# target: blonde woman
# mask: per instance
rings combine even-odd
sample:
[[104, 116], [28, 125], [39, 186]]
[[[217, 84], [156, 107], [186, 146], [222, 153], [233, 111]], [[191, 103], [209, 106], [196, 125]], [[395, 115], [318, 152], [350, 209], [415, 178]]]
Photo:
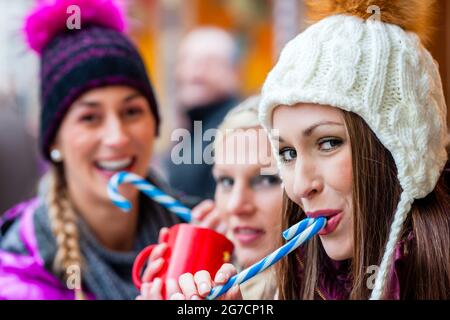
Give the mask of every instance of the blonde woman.
[[[235, 247], [235, 264], [241, 269], [248, 267], [261, 259], [274, 250], [281, 237], [281, 230], [282, 188], [268, 138], [259, 123], [257, 110], [260, 97], [251, 97], [230, 111], [219, 128], [219, 132], [214, 144], [214, 160], [213, 175], [216, 181], [215, 200], [206, 200], [193, 209], [193, 216], [211, 228], [217, 226], [219, 221], [225, 222], [227, 229], [227, 235], [232, 241]], [[241, 286], [243, 296], [247, 299], [273, 299], [275, 292], [274, 277], [270, 269]], [[161, 299], [160, 293], [162, 284], [159, 278], [153, 279], [155, 274], [163, 267], [164, 262], [161, 258], [166, 249], [165, 244], [160, 244], [159, 254], [150, 259], [150, 264], [147, 270], [147, 279], [152, 281], [143, 285], [139, 299]], [[187, 292], [186, 299], [195, 299], [199, 297], [193, 294], [196, 290], [193, 275], [185, 274], [180, 279], [180, 285], [186, 288]], [[167, 284], [168, 294], [177, 290], [177, 285], [172, 282]], [[210, 290], [209, 283], [199, 284], [199, 290]], [[195, 277], [201, 277], [204, 272], [200, 271]], [[222, 218], [218, 221], [213, 219], [218, 216]], [[207, 220], [216, 221], [213, 223], [205, 223]]]

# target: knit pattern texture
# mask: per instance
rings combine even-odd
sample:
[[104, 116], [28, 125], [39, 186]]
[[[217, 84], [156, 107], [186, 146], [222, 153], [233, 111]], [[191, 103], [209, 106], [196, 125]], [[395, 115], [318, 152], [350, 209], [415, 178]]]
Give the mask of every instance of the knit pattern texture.
[[[24, 33], [28, 46], [40, 55], [41, 60], [40, 81], [40, 99], [42, 108], [40, 126], [40, 145], [43, 155], [50, 161], [50, 149], [61, 124], [71, 105], [81, 96], [89, 90], [109, 86], [126, 86], [136, 89], [147, 99], [156, 124], [156, 134], [158, 134], [160, 119], [156, 98], [143, 60], [135, 46], [124, 33], [126, 25], [126, 19], [124, 11], [118, 0], [53, 0], [39, 2], [33, 10], [27, 15], [24, 25]], [[80, 29], [69, 29], [66, 22], [69, 16], [67, 9], [71, 6], [78, 6], [80, 10]]]
[[[362, 117], [384, 146], [391, 152], [398, 170], [398, 178], [403, 191], [392, 225], [385, 253], [381, 263], [372, 295], [374, 299], [382, 298], [383, 288], [390, 269], [395, 245], [399, 239], [403, 225], [414, 199], [425, 197], [433, 190], [447, 160], [445, 142], [447, 133], [446, 118], [446, 107], [438, 67], [431, 55], [424, 47], [415, 33], [407, 32], [396, 25], [385, 23], [375, 19], [364, 20], [355, 16], [343, 15], [335, 15], [323, 19], [311, 26], [288, 43], [281, 53], [279, 60], [268, 76], [263, 86], [259, 114], [260, 120], [270, 136], [274, 139], [271, 131], [273, 109], [280, 105], [294, 105], [300, 103], [312, 103], [337, 107], [343, 110], [353, 112]], [[278, 149], [273, 153], [278, 156]]]
[[83, 94], [92, 89], [108, 86], [119, 85], [128, 86], [141, 92], [148, 101], [151, 110], [156, 120], [156, 130], [158, 131], [160, 121], [156, 98], [144, 64], [137, 50], [127, 37], [123, 34], [114, 30], [95, 26], [89, 26], [84, 29], [60, 34], [51, 41], [43, 51], [41, 63], [41, 101], [42, 105], [40, 133], [41, 151], [49, 159], [49, 149], [66, 114], [71, 105]]

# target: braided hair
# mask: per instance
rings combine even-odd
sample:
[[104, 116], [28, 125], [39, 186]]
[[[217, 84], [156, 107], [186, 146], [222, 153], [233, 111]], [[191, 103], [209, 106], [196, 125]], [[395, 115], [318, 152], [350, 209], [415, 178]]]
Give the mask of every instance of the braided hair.
[[[83, 263], [79, 242], [79, 234], [77, 224], [77, 217], [72, 207], [68, 193], [66, 183], [64, 177], [62, 165], [53, 165], [49, 173], [49, 189], [47, 197], [48, 212], [51, 228], [56, 240], [57, 248], [52, 270], [57, 274], [62, 275], [69, 288], [69, 270], [74, 266], [81, 270]], [[84, 300], [85, 297], [80, 285], [74, 287], [76, 300]], [[81, 277], [78, 282], [81, 283]]]

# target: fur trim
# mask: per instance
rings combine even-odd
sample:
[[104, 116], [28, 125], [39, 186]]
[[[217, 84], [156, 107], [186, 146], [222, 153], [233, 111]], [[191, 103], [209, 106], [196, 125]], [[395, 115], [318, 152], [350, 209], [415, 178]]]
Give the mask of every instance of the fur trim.
[[435, 15], [436, 7], [436, 0], [305, 0], [308, 11], [308, 19], [313, 23], [328, 16], [340, 14], [346, 14], [356, 16], [366, 20], [376, 13], [370, 10], [370, 6], [376, 6], [380, 8], [379, 14], [380, 20], [384, 22], [397, 25], [406, 31], [410, 31], [416, 33], [424, 44], [429, 43], [432, 36], [433, 28], [433, 19]]
[[80, 8], [81, 18], [81, 27], [87, 24], [91, 24], [113, 29], [121, 32], [125, 31], [126, 23], [123, 7], [117, 1], [111, 0], [41, 0], [26, 18], [24, 28], [25, 35], [28, 46], [35, 51], [40, 54], [53, 38], [66, 29], [66, 23], [69, 16], [66, 9], [73, 4]]

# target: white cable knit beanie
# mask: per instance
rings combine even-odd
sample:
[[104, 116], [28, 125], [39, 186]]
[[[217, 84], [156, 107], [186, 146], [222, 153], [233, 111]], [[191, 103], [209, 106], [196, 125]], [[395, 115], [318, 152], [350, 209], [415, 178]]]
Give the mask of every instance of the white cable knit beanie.
[[277, 63], [268, 76], [263, 86], [259, 114], [260, 120], [270, 137], [273, 110], [280, 105], [294, 105], [298, 103], [313, 103], [332, 106], [355, 113], [362, 117], [381, 142], [391, 153], [397, 166], [399, 182], [403, 190], [394, 218], [371, 298], [382, 299], [385, 284], [390, 272], [395, 248], [401, 234], [403, 224], [415, 199], [424, 197], [433, 190], [447, 160], [445, 141], [447, 132], [446, 121], [446, 107], [438, 67], [415, 33], [408, 32], [396, 25], [376, 20], [364, 20], [356, 16], [340, 14], [327, 17], [314, 24], [286, 45]]

